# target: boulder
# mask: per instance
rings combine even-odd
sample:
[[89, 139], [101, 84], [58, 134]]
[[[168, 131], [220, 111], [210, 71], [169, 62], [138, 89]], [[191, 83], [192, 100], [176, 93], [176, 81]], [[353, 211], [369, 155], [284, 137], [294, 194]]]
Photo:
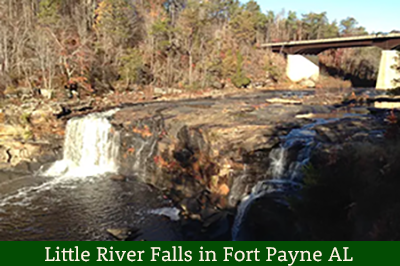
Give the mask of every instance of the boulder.
[[51, 99], [53, 94], [53, 90], [51, 89], [40, 89], [41, 94], [44, 98], [49, 99]]
[[116, 239], [122, 241], [129, 241], [134, 240], [140, 236], [142, 234], [138, 228], [109, 228], [111, 229], [107, 229], [107, 233], [108, 233]]
[[316, 84], [313, 80], [309, 79], [306, 79], [301, 81], [300, 80], [299, 84], [304, 87], [309, 88], [315, 88]]
[[217, 90], [221, 90], [225, 87], [225, 83], [221, 82], [216, 82], [218, 81], [214, 82], [211, 84], [211, 86], [212, 88]]
[[267, 99], [266, 102], [273, 104], [288, 104], [301, 105], [302, 103], [302, 101], [297, 99], [290, 99], [274, 98], [270, 98], [272, 99]]
[[126, 181], [127, 178], [125, 176], [121, 175], [113, 175], [109, 178], [112, 180], [115, 181], [119, 181], [123, 182], [121, 181]]

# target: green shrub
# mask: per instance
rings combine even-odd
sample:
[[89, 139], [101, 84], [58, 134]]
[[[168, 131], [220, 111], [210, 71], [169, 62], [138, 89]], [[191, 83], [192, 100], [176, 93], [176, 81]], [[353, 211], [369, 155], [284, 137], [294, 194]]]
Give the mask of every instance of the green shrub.
[[232, 82], [235, 87], [240, 88], [245, 88], [249, 86], [251, 82], [252, 81], [248, 78], [244, 76], [238, 75], [237, 77], [236, 75], [232, 78]]
[[239, 51], [237, 54], [237, 60], [236, 71], [231, 80], [234, 86], [238, 88], [245, 88], [249, 86], [251, 82], [251, 80], [244, 74], [243, 67], [243, 57]]
[[119, 74], [121, 75], [122, 80], [126, 81], [128, 84], [132, 82], [137, 82], [139, 78], [139, 70], [142, 68], [143, 64], [142, 56], [139, 50], [131, 48], [132, 49], [127, 49], [124, 55], [120, 58], [121, 62], [121, 66], [119, 70]]

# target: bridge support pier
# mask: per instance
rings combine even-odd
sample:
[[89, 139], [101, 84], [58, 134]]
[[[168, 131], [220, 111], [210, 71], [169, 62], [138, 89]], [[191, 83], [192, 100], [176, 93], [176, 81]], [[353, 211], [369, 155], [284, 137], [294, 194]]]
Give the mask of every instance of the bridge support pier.
[[314, 82], [318, 81], [320, 70], [319, 71], [319, 66], [314, 63], [305, 57], [301, 55], [296, 55], [288, 54], [287, 57], [287, 63], [286, 74], [289, 79], [294, 82], [298, 82], [304, 80], [308, 80], [310, 79], [314, 81]]
[[400, 79], [400, 75], [398, 71], [392, 67], [397, 64], [397, 60], [396, 59], [399, 53], [395, 50], [383, 50], [382, 53], [379, 70], [376, 86], [376, 89], [380, 89], [385, 90], [392, 89], [400, 86], [400, 82], [395, 82], [395, 79]]

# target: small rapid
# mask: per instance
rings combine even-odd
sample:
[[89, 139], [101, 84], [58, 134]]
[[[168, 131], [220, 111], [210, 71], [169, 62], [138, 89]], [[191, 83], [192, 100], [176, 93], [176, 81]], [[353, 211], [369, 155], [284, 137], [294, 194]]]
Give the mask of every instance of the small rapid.
[[[237, 212], [232, 229], [232, 240], [246, 240], [248, 234], [245, 230], [242, 225], [253, 202], [262, 197], [269, 195], [273, 196], [275, 200], [283, 204], [288, 204], [282, 199], [284, 195], [295, 193], [301, 189], [302, 185], [303, 169], [309, 162], [312, 150], [317, 145], [315, 138], [317, 134], [313, 127], [335, 121], [337, 119], [316, 119], [314, 122], [306, 125], [301, 128], [291, 130], [288, 135], [281, 137], [281, 142], [280, 146], [272, 150], [269, 155], [270, 165], [267, 173], [268, 179], [260, 181], [252, 188], [251, 193], [242, 199], [238, 207]], [[291, 150], [297, 150], [295, 159], [289, 160], [288, 155]]]

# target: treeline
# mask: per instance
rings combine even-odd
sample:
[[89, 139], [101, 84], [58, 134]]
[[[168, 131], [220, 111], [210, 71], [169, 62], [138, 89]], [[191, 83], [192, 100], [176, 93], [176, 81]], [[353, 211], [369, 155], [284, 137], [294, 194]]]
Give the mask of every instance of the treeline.
[[92, 93], [111, 90], [130, 90], [139, 86], [179, 87], [185, 89], [198, 89], [212, 87], [222, 88], [226, 84], [232, 84], [238, 87], [246, 86], [252, 80], [262, 80], [268, 78], [276, 81], [280, 79], [283, 73], [282, 59], [263, 50], [257, 49], [259, 45], [266, 42], [313, 39], [366, 34], [365, 28], [359, 27], [355, 18], [348, 18], [341, 21], [329, 22], [326, 13], [310, 13], [299, 16], [294, 12], [276, 14], [271, 11], [263, 12], [254, 0], [242, 4], [237, 0], [54, 0], [22, 0], [18, 1], [0, 0], [0, 90], [4, 94], [12, 93], [19, 88], [26, 88], [32, 90], [39, 88], [56, 96], [57, 89], [74, 84], [88, 93]]

